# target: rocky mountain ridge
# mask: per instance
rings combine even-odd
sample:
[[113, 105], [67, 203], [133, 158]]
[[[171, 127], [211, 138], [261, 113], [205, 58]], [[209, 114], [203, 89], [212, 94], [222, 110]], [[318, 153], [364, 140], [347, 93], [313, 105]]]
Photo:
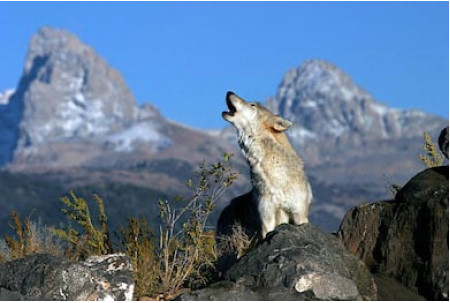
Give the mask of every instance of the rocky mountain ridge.
[[86, 138], [107, 134], [125, 128], [137, 120], [137, 108], [135, 99], [121, 76], [115, 69], [111, 67], [90, 47], [81, 42], [78, 38], [66, 31], [47, 27], [42, 27], [31, 39], [22, 78], [19, 84], [19, 88], [12, 98], [11, 102], [24, 103], [24, 111], [21, 126], [21, 135], [19, 147], [47, 142]]
[[273, 111], [291, 120], [296, 124], [290, 134], [294, 141], [301, 145], [313, 141], [331, 140], [335, 144], [362, 144], [366, 142], [381, 139], [393, 139], [403, 137], [410, 137], [421, 136], [424, 132], [442, 128], [439, 118], [418, 110], [402, 110], [390, 108], [383, 104], [376, 101], [367, 91], [356, 85], [350, 77], [332, 63], [322, 60], [307, 60], [298, 67], [287, 72], [279, 86], [276, 96], [267, 100], [267, 106]]
[[[65, 30], [43, 27], [31, 38], [23, 75], [15, 92], [8, 91], [1, 95], [9, 100], [0, 105], [0, 131], [5, 139], [2, 145], [0, 166], [11, 162], [12, 166], [25, 169], [36, 166], [67, 167], [86, 165], [94, 158], [102, 154], [138, 152], [145, 147], [150, 154], [162, 150], [173, 144], [172, 138], [164, 133], [169, 124], [152, 104], [145, 104], [139, 107], [134, 97], [119, 72], [110, 66], [90, 47], [81, 42], [77, 37]], [[64, 153], [70, 153], [71, 157], [64, 157]]]

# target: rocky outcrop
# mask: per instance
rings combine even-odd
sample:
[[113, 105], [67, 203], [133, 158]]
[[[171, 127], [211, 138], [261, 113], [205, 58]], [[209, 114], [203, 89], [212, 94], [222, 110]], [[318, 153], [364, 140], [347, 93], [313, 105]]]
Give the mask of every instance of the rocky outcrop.
[[79, 263], [68, 262], [50, 255], [34, 255], [21, 259], [16, 260], [0, 265], [0, 300], [48, 300], [69, 301], [80, 300], [84, 301], [91, 300], [132, 300], [134, 288], [133, 279], [133, 273], [129, 258], [119, 254], [114, 255], [98, 256], [89, 257], [86, 261]]
[[438, 141], [439, 147], [446, 158], [448, 159], [449, 140], [449, 128], [448, 126], [442, 130], [438, 139]]
[[225, 280], [205, 289], [181, 296], [182, 300], [286, 300], [376, 300], [376, 287], [373, 279], [363, 263], [346, 251], [339, 240], [308, 223], [298, 226], [285, 224], [278, 227], [268, 235], [262, 243], [243, 257], [225, 273]]
[[338, 234], [348, 250], [359, 257], [373, 273], [380, 273], [396, 279], [405, 286], [416, 289], [422, 295], [429, 299], [448, 300], [448, 283], [449, 257], [448, 253], [449, 239], [449, 175], [448, 166], [428, 168], [411, 179], [397, 194], [394, 201], [387, 201], [363, 205], [356, 207], [347, 213], [342, 222]]

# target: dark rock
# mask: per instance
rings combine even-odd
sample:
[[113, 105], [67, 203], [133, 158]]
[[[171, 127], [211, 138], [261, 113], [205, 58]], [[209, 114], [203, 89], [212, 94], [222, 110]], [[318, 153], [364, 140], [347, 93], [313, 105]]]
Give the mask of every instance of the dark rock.
[[438, 142], [440, 148], [445, 157], [448, 159], [449, 138], [449, 128], [448, 126], [442, 130], [439, 137]]
[[378, 291], [378, 300], [383, 301], [423, 301], [427, 300], [424, 297], [417, 294], [417, 291], [411, 289], [405, 286], [396, 280], [381, 274], [375, 274], [373, 275]]
[[416, 175], [397, 193], [395, 200], [361, 205], [348, 212], [344, 218], [338, 233], [348, 250], [359, 257], [369, 268], [373, 273], [380, 273], [396, 279], [404, 285], [413, 289], [417, 289], [419, 293], [428, 299], [448, 300], [448, 247], [449, 223], [448, 200], [449, 195], [448, 166], [430, 168]]
[[116, 254], [103, 256], [94, 256], [81, 263], [75, 263], [63, 260], [57, 257], [49, 255], [34, 255], [21, 259], [16, 260], [0, 265], [0, 299], [11, 300], [108, 300], [132, 300], [134, 287], [131, 264], [128, 258], [123, 255]]
[[249, 246], [254, 246], [257, 242], [261, 241], [261, 225], [260, 216], [256, 204], [252, 198], [252, 191], [237, 197], [232, 200], [228, 206], [224, 208], [219, 217], [217, 224], [216, 231], [217, 235], [216, 239], [217, 245], [220, 251], [220, 255], [217, 261], [217, 269], [222, 273], [228, 270], [231, 266], [235, 264], [239, 256], [245, 253], [240, 247], [236, 247], [229, 243], [231, 238], [236, 237], [234, 228], [239, 227], [246, 239], [253, 243]]
[[241, 284], [228, 281], [220, 281], [204, 289], [198, 290], [188, 294], [184, 294], [177, 298], [177, 300], [184, 301], [269, 301], [287, 301], [310, 300], [314, 297], [311, 293], [301, 294], [293, 290], [288, 290], [284, 288], [262, 287], [248, 287]]
[[209, 287], [181, 297], [182, 300], [222, 300], [226, 299], [239, 300], [376, 300], [376, 286], [368, 270], [356, 257], [347, 252], [339, 240], [332, 235], [328, 234], [308, 223], [298, 226], [285, 224], [278, 227], [272, 232], [268, 234], [265, 240], [253, 250], [239, 259], [237, 263], [225, 273], [225, 278], [228, 282], [220, 282]]

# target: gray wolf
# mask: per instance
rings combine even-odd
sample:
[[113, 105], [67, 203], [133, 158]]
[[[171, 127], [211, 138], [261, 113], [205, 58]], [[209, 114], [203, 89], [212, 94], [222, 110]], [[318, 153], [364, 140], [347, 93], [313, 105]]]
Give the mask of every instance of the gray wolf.
[[308, 217], [312, 196], [311, 188], [304, 171], [304, 164], [290, 144], [285, 132], [293, 123], [271, 112], [259, 103], [247, 102], [232, 92], [228, 92], [225, 99], [229, 110], [222, 113], [222, 117], [236, 128], [238, 136], [238, 143], [250, 167], [252, 187], [251, 191], [232, 200], [229, 206], [224, 209], [220, 215], [217, 227], [218, 236], [229, 234], [234, 224], [240, 224], [246, 233], [252, 236], [256, 235], [260, 239], [264, 239], [268, 233], [280, 224], [287, 223], [298, 225], [308, 222]]

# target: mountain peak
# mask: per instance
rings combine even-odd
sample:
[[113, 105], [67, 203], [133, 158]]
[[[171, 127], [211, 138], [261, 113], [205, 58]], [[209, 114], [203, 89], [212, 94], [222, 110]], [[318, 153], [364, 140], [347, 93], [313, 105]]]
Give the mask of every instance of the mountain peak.
[[268, 108], [293, 121], [297, 125], [289, 132], [301, 144], [309, 140], [325, 139], [334, 142], [351, 143], [363, 143], [367, 138], [371, 140], [404, 137], [420, 136], [424, 130], [434, 129], [441, 126], [439, 120], [418, 110], [399, 110], [390, 108], [374, 99], [368, 92], [354, 83], [350, 76], [333, 64], [323, 60], [307, 60], [298, 67], [287, 72], [279, 86], [276, 96], [268, 100]]
[[293, 105], [300, 103], [306, 107], [310, 106], [317, 105], [321, 102], [326, 102], [332, 99], [337, 99], [344, 102], [352, 102], [355, 98], [364, 99], [371, 99], [370, 95], [362, 89], [354, 84], [353, 79], [335, 65], [328, 61], [315, 59], [311, 59], [303, 62], [298, 68], [289, 70], [285, 75], [279, 87], [276, 98], [280, 104], [268, 104], [272, 107], [277, 107], [281, 110], [280, 114], [289, 114]]
[[89, 46], [85, 44], [73, 34], [65, 30], [43, 26], [31, 37], [22, 75], [16, 90], [0, 107], [0, 142], [2, 146], [0, 153], [0, 166], [25, 157], [49, 146], [54, 143], [100, 141], [112, 134], [123, 131], [139, 121], [142, 117], [151, 115], [156, 110], [144, 109], [141, 114], [134, 97], [120, 73], [111, 66]]
[[13, 102], [25, 104], [21, 126], [22, 137], [21, 144], [32, 145], [52, 141], [70, 140], [72, 138], [87, 138], [100, 135], [121, 129], [137, 119], [137, 111], [136, 102], [120, 73], [110, 66], [90, 47], [86, 45], [74, 35], [65, 30], [48, 27], [42, 27], [31, 39], [23, 76], [20, 81], [18, 90], [13, 97]]

